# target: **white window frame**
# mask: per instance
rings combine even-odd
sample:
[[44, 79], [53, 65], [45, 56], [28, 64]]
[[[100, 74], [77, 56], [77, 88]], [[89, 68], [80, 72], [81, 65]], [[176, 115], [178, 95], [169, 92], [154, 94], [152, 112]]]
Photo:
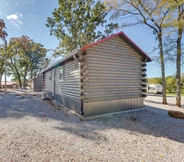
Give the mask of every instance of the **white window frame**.
[[[64, 81], [64, 67], [62, 66], [60, 67], [59, 68], [59, 81]], [[62, 73], [62, 78], [61, 76]]]

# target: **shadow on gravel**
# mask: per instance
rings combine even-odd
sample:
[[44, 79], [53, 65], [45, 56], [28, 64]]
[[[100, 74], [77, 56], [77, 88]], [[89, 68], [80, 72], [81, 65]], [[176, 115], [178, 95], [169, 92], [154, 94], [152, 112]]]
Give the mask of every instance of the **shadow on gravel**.
[[[60, 127], [56, 127], [56, 129], [58, 129], [62, 131], [68, 131], [72, 132], [77, 135], [79, 135], [79, 134], [75, 132], [82, 132], [87, 135], [85, 137], [91, 140], [95, 140], [97, 136], [93, 137], [93, 133], [98, 130], [111, 129], [123, 129], [129, 131], [130, 134], [134, 134], [139, 133], [149, 135], [160, 138], [162, 137], [182, 143], [184, 143], [184, 131], [183, 127], [184, 123], [184, 120], [169, 117], [167, 111], [159, 108], [150, 106], [146, 106], [146, 110], [123, 114], [116, 115], [108, 118], [97, 119], [92, 121], [85, 121], [84, 123], [89, 124], [87, 125], [78, 125], [77, 130], [73, 127], [68, 128], [67, 125]], [[103, 140], [104, 136], [100, 137], [98, 134], [99, 137], [98, 140]], [[91, 131], [84, 131], [88, 129], [87, 128]], [[123, 139], [123, 134], [122, 137]]]
[[[46, 102], [42, 101], [41, 99], [28, 94], [24, 97], [14, 94], [0, 94], [0, 119], [10, 118], [17, 119], [22, 118], [26, 116], [31, 116], [36, 117], [42, 122], [49, 122], [50, 119], [58, 121], [58, 125], [52, 127], [58, 130], [67, 132], [69, 134], [73, 134], [87, 140], [100, 141], [108, 141], [108, 137], [103, 132], [103, 130], [107, 129], [110, 131], [111, 129], [122, 130], [128, 131], [131, 134], [135, 134], [137, 133], [150, 135], [156, 137], [164, 137], [184, 144], [184, 130], [183, 128], [184, 124], [184, 120], [169, 117], [166, 110], [160, 109], [157, 107], [146, 105], [146, 110], [139, 111], [125, 114], [114, 115], [114, 116], [107, 118], [103, 118], [90, 121], [82, 121], [75, 115], [70, 113], [63, 109], [57, 110]], [[111, 135], [114, 136], [114, 134]]]
[[24, 94], [10, 93], [8, 94], [0, 94], [0, 118], [21, 118], [25, 116], [32, 116], [40, 118], [49, 118], [51, 117], [57, 120], [59, 120], [59, 116], [57, 119], [57, 115], [55, 112], [56, 110], [51, 108], [51, 104], [50, 106], [47, 102], [43, 102], [38, 96], [34, 96], [31, 94]]

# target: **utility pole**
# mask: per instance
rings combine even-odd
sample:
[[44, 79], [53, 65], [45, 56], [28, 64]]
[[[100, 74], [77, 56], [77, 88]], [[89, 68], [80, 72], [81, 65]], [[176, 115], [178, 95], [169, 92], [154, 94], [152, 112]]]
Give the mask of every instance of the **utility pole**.
[[7, 84], [6, 71], [6, 55], [7, 45], [7, 41], [5, 39], [5, 51], [4, 62], [5, 70], [4, 68], [5, 81], [5, 94], [7, 91]]

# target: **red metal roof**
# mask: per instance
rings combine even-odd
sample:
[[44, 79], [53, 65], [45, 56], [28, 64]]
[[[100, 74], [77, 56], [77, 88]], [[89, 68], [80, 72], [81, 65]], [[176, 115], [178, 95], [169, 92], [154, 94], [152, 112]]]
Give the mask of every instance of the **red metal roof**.
[[152, 59], [139, 47], [123, 32], [122, 31], [116, 34], [114, 34], [108, 37], [93, 43], [85, 46], [80, 49], [80, 50], [84, 50], [94, 46], [98, 44], [108, 40], [117, 36], [118, 36], [123, 40], [130, 46], [138, 53], [142, 56], [142, 57], [147, 59], [147, 62], [152, 61]]
[[51, 65], [47, 68], [41, 72], [41, 74], [46, 72], [47, 71], [51, 69], [57, 65], [61, 64], [62, 63], [68, 59], [70, 59], [74, 55], [78, 54], [80, 50], [82, 51], [89, 48], [94, 46], [98, 44], [108, 40], [114, 37], [118, 36], [123, 40], [133, 49], [144, 58], [148, 61], [146, 62], [149, 62], [153, 60], [139, 47], [125, 34], [123, 33], [125, 32], [118, 32], [120, 33], [114, 34], [112, 35], [99, 41], [93, 43], [85, 46], [78, 50], [76, 50], [65, 56], [65, 57]]

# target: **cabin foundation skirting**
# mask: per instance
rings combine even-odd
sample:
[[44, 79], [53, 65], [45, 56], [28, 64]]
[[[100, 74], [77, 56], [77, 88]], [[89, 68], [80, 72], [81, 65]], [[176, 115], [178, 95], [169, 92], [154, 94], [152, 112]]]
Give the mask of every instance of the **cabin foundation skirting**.
[[71, 110], [77, 113], [78, 114], [80, 114], [81, 111], [80, 106], [80, 102], [79, 100], [75, 100], [71, 98], [64, 96], [63, 96], [60, 94], [56, 94], [53, 96], [51, 92], [46, 91], [46, 96], [51, 99], [66, 107]]
[[140, 108], [144, 108], [144, 97], [140, 97], [136, 98], [121, 99], [113, 100], [100, 101], [94, 102], [84, 102], [83, 105], [83, 115], [81, 116], [86, 117], [98, 115], [111, 113], [115, 112], [119, 112], [123, 111], [132, 110]]
[[66, 107], [79, 114], [80, 114], [81, 109], [80, 108], [80, 101], [79, 100], [75, 100], [71, 98], [65, 96], [61, 96], [61, 94], [55, 94], [54, 99], [55, 100], [57, 100], [55, 101]]

